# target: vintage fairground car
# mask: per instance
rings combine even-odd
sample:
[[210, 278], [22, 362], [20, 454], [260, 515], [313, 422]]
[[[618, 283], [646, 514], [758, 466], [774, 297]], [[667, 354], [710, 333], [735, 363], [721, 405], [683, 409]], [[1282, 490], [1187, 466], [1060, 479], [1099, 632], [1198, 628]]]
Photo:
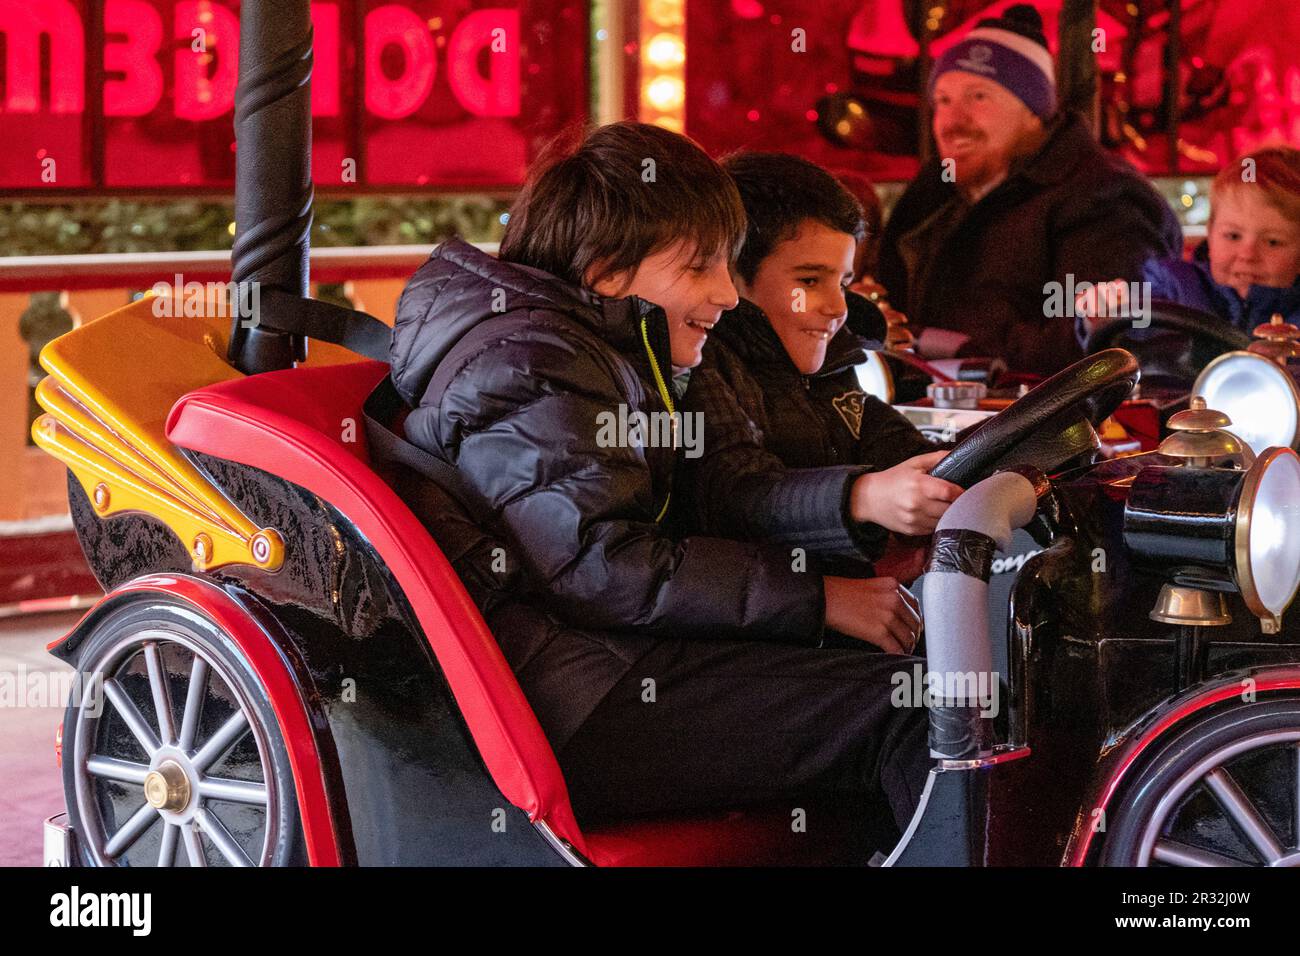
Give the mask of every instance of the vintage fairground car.
[[[68, 465], [72, 520], [106, 596], [50, 651], [78, 671], [60, 735], [67, 812], [46, 821], [50, 861], [81, 865], [510, 864], [681, 865], [865, 863], [877, 849], [889, 865], [1300, 865], [1300, 642], [1284, 615], [1300, 584], [1300, 458], [1285, 446], [1252, 452], [1213, 408], [1193, 407], [1174, 417], [1158, 451], [1104, 460], [1096, 430], [1139, 382], [1138, 362], [1124, 349], [1104, 349], [1041, 384], [962, 437], [936, 472], [970, 489], [944, 516], [925, 582], [927, 702], [934, 764], [920, 808], [903, 835], [866, 828], [864, 808], [805, 802], [805, 826], [793, 827], [789, 805], [586, 824], [575, 819], [557, 760], [502, 653], [438, 544], [393, 487], [401, 471], [397, 419], [367, 427], [367, 399], [384, 379], [387, 330], [379, 321], [303, 297], [311, 186], [307, 165], [310, 36], [307, 3], [244, 2], [236, 123], [240, 146], [234, 280], [261, 283], [261, 313], [256, 327], [211, 307], [203, 317], [168, 319], [151, 296], [64, 335], [45, 348], [35, 441]], [[1025, 560], [1005, 602], [1007, 625], [990, 635], [987, 588], [995, 549], [1008, 546], [1013, 529], [1026, 529], [1042, 550]]]

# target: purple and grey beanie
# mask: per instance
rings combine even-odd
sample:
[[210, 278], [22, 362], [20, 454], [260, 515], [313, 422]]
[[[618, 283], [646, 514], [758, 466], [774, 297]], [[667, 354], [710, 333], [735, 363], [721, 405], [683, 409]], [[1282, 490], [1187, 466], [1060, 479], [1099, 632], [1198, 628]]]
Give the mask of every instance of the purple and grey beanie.
[[1045, 122], [1056, 112], [1056, 92], [1053, 61], [1048, 49], [1041, 16], [1035, 8], [1027, 4], [1016, 4], [1006, 9], [1000, 18], [983, 19], [960, 41], [943, 53], [935, 62], [930, 77], [930, 90], [939, 76], [950, 71], [959, 70], [985, 77], [1001, 85], [1024, 103], [1029, 110]]

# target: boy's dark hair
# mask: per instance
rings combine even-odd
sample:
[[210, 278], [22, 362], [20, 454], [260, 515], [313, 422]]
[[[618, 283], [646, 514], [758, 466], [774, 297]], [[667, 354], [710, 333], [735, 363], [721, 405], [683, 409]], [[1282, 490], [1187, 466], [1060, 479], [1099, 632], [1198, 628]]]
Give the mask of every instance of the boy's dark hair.
[[652, 125], [627, 121], [598, 127], [575, 147], [563, 137], [549, 145], [510, 211], [499, 252], [501, 259], [544, 270], [576, 285], [590, 285], [626, 270], [634, 270], [643, 259], [682, 238], [694, 243], [696, 261], [707, 261], [720, 252], [731, 261], [744, 237], [745, 215], [735, 185], [723, 169], [689, 138]]
[[861, 240], [866, 236], [863, 207], [836, 177], [816, 164], [793, 155], [762, 152], [740, 152], [724, 158], [723, 166], [731, 175], [739, 191], [748, 220], [746, 238], [736, 263], [737, 272], [747, 282], [752, 282], [760, 264], [778, 244], [793, 237], [803, 221], [811, 219]]

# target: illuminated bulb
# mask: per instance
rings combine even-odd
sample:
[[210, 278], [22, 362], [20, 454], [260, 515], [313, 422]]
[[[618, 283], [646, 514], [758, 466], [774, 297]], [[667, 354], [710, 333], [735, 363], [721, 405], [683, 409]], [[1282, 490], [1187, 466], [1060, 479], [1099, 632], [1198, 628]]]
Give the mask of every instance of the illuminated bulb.
[[650, 0], [646, 8], [646, 16], [653, 23], [662, 27], [676, 27], [684, 25], [684, 0]]
[[646, 49], [647, 58], [652, 65], [659, 69], [663, 70], [681, 66], [685, 60], [684, 44], [681, 38], [667, 33], [660, 33], [651, 39]]
[[646, 89], [646, 97], [653, 107], [661, 111], [668, 112], [676, 110], [682, 106], [685, 98], [684, 85], [681, 79], [667, 76], [660, 76], [650, 83]]
[[228, 233], [233, 237], [236, 233], [236, 223], [233, 221], [229, 223], [227, 229]]

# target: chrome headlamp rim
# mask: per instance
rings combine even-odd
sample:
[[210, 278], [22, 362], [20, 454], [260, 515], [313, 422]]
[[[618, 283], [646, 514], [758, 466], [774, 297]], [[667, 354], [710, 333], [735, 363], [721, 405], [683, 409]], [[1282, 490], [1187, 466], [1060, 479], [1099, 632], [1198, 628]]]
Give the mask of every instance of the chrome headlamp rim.
[[[877, 398], [886, 404], [893, 405], [896, 395], [896, 390], [892, 372], [883, 352], [876, 350], [867, 350], [865, 360], [853, 369], [860, 388], [865, 392]], [[873, 376], [877, 380], [874, 382], [869, 381]]]
[[1260, 619], [1267, 633], [1275, 633], [1280, 627], [1280, 615], [1290, 606], [1300, 588], [1300, 579], [1280, 611], [1276, 612], [1266, 606], [1260, 593], [1257, 578], [1252, 567], [1250, 542], [1253, 515], [1260, 487], [1267, 472], [1278, 460], [1287, 457], [1295, 459], [1295, 467], [1300, 472], [1300, 456], [1291, 448], [1274, 446], [1267, 449], [1257, 458], [1244, 477], [1238, 501], [1234, 532], [1235, 574], [1240, 593], [1249, 610]]
[[[1296, 424], [1290, 445], [1293, 449], [1300, 441], [1300, 386], [1285, 367], [1259, 354], [1243, 350], [1234, 350], [1218, 356], [1206, 364], [1195, 380], [1190, 395], [1204, 397], [1208, 407], [1217, 408], [1223, 403], [1216, 403], [1206, 392], [1207, 383], [1220, 368], [1229, 363], [1247, 359], [1253, 362], [1263, 363], [1260, 367], [1260, 371], [1277, 377], [1289, 392], [1293, 408], [1297, 409]], [[1228, 430], [1252, 448], [1258, 455], [1262, 453], [1243, 437], [1239, 429], [1246, 423], [1234, 421]]]

